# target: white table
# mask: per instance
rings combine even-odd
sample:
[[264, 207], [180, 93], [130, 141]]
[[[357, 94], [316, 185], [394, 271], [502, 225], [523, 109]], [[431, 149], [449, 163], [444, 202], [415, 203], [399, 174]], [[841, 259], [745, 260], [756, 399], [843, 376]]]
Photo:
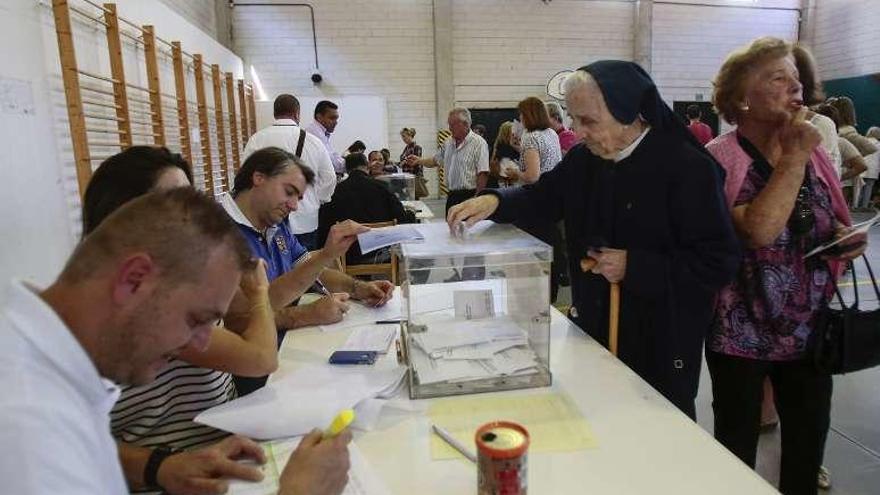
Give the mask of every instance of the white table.
[[[614, 357], [554, 309], [552, 318], [551, 363], [554, 391], [564, 391], [570, 396], [586, 418], [599, 444], [598, 448], [571, 453], [530, 453], [528, 461], [528, 492], [537, 495], [587, 493], [616, 495], [633, 494], [708, 494], [754, 495], [777, 493], [774, 489]], [[369, 432], [355, 432], [355, 442], [393, 494], [476, 493], [476, 468], [465, 460], [432, 460], [429, 449], [430, 427], [426, 413], [386, 409], [376, 428]], [[291, 331], [282, 344], [279, 369], [276, 378], [305, 363], [325, 362], [332, 350], [344, 341], [350, 331], [323, 333], [316, 328]], [[542, 393], [547, 388], [499, 393], [514, 394]], [[428, 401], [413, 401], [427, 406]]]
[[435, 216], [428, 206], [421, 200], [408, 200], [404, 201], [401, 201], [405, 208], [415, 211], [415, 217], [420, 221], [434, 218]]

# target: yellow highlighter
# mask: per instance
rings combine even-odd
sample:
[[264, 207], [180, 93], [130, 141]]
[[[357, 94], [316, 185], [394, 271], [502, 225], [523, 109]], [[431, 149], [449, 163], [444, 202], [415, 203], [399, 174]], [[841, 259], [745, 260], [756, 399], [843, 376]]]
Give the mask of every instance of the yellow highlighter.
[[346, 409], [338, 413], [329, 426], [329, 427], [324, 430], [323, 439], [330, 439], [335, 437], [349, 426], [355, 420], [355, 413], [353, 409]]

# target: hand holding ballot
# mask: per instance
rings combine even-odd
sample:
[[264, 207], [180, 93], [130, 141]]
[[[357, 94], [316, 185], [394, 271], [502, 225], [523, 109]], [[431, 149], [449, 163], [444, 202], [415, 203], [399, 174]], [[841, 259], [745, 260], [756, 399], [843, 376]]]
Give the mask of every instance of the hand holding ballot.
[[842, 261], [848, 261], [856, 258], [862, 255], [865, 251], [867, 247], [867, 228], [863, 230], [846, 227], [841, 227], [836, 230], [835, 239], [840, 241], [837, 244], [826, 251], [824, 258]]
[[447, 214], [447, 222], [452, 233], [456, 232], [456, 225], [462, 222], [469, 228], [478, 222], [487, 218], [494, 213], [498, 206], [499, 200], [494, 194], [487, 194], [472, 198], [450, 208]]
[[880, 221], [880, 211], [876, 211], [874, 216], [865, 221], [849, 226], [838, 225], [835, 234], [834, 240], [817, 247], [804, 255], [805, 259], [818, 254], [824, 259], [829, 259], [841, 261], [847, 261], [861, 256], [867, 248], [867, 233], [869, 229]]
[[324, 246], [320, 251], [320, 255], [329, 262], [335, 260], [346, 253], [351, 245], [356, 241], [358, 235], [369, 231], [370, 228], [351, 220], [338, 223], [330, 227]]

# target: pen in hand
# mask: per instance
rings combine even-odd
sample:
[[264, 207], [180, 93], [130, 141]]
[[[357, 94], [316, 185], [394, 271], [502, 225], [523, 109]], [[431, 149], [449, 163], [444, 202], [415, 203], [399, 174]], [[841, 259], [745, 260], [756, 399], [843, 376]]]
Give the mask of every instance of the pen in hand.
[[325, 431], [324, 429], [323, 439], [327, 439], [334, 438], [347, 428], [355, 419], [355, 413], [353, 409], [346, 409], [339, 412]]
[[313, 287], [320, 293], [325, 296], [332, 297], [332, 295], [325, 285], [319, 280], [321, 279], [316, 278], [314, 284], [313, 282]]

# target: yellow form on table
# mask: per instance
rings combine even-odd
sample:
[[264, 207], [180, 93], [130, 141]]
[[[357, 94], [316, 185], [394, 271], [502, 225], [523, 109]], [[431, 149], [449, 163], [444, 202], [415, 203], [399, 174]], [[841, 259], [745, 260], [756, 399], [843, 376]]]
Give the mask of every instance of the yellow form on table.
[[[436, 400], [429, 406], [428, 413], [431, 423], [446, 429], [455, 438], [464, 445], [473, 446], [475, 433], [478, 427], [491, 421], [506, 420], [521, 424], [528, 430], [531, 441], [529, 452], [562, 452], [588, 449], [597, 447], [597, 443], [586, 420], [568, 396], [561, 393], [522, 394], [497, 394], [441, 399]], [[431, 435], [431, 455], [434, 460], [465, 458], [436, 435]]]

